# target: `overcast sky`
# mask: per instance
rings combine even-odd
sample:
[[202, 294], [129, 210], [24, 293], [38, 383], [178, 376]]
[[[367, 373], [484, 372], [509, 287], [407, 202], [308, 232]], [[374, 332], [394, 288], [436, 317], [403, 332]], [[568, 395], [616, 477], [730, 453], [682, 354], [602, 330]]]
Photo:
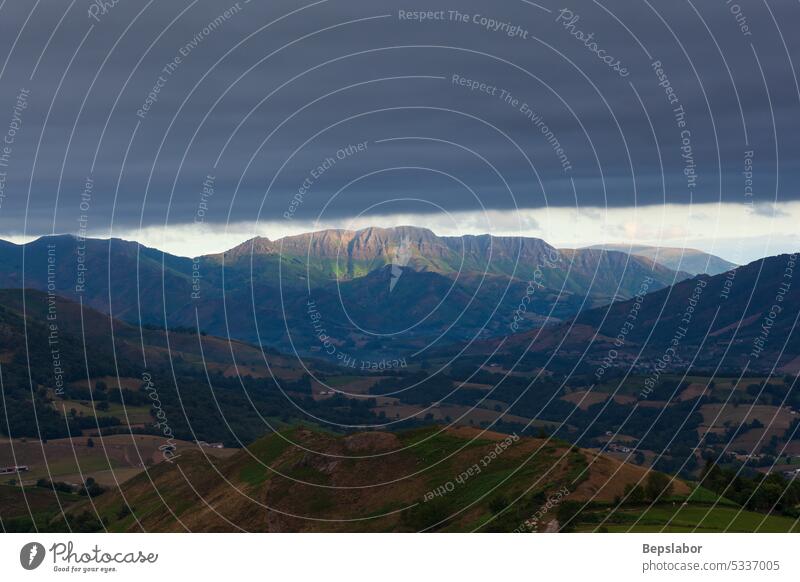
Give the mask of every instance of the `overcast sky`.
[[[736, 260], [797, 248], [800, 106], [796, 67], [800, 62], [800, 41], [790, 25], [800, 21], [798, 2], [646, 0], [531, 2], [523, 0], [437, 2], [351, 1], [290, 2], [164, 1], [120, 0], [104, 9], [87, 0], [7, 0], [0, 5], [0, 131], [6, 140], [0, 154], [0, 238], [21, 240], [46, 233], [87, 231], [161, 243], [182, 254], [225, 248], [250, 232], [274, 237], [319, 226], [384, 225], [410, 221], [446, 234], [477, 230], [540, 236], [562, 246], [631, 240], [699, 246]], [[436, 11], [422, 23], [409, 15], [418, 10]]]

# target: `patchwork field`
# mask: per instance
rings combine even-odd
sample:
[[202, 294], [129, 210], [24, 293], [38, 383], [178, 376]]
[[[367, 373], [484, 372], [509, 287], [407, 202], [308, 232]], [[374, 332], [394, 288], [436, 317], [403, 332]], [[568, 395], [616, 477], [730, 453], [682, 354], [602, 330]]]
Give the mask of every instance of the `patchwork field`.
[[[90, 477], [103, 485], [116, 485], [143, 471], [145, 467], [151, 467], [164, 460], [159, 447], [166, 443], [163, 437], [147, 435], [127, 435], [121, 434], [102, 437], [63, 439], [50, 440], [44, 443], [29, 439], [14, 439], [0, 438], [0, 465], [29, 465], [30, 471], [21, 474], [23, 483], [33, 484], [39, 479], [65, 482], [77, 486]], [[215, 457], [226, 457], [234, 453], [236, 449], [220, 449], [204, 447], [202, 452]], [[178, 453], [199, 449], [198, 445], [187, 441], [175, 441]], [[16, 478], [12, 475], [0, 476], [0, 482], [6, 482]]]

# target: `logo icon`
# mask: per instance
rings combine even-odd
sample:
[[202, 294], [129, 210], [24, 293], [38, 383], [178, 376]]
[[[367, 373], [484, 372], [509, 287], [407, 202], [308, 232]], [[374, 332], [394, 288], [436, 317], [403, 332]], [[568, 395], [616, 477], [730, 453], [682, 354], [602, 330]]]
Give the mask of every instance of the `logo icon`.
[[39, 567], [45, 558], [45, 549], [43, 545], [37, 542], [30, 542], [23, 546], [20, 552], [20, 562], [23, 568], [27, 570], [33, 570]]

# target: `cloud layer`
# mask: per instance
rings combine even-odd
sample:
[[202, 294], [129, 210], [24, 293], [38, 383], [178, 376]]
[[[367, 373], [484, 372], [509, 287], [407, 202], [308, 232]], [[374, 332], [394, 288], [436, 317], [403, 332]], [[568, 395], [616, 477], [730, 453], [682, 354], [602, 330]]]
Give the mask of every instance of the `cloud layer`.
[[[0, 229], [5, 235], [24, 236], [56, 231], [135, 232], [187, 225], [217, 233], [219, 224], [266, 223], [275, 231], [297, 232], [309, 224], [386, 223], [401, 215], [438, 224], [446, 214], [477, 217], [494, 211], [497, 225], [527, 217], [522, 230], [548, 229], [540, 209], [549, 208], [566, 217], [578, 207], [586, 217], [596, 209], [708, 204], [752, 205], [755, 215], [771, 218], [776, 204], [798, 199], [798, 87], [792, 59], [798, 56], [796, 36], [787, 28], [800, 14], [797, 3], [746, 4], [735, 13], [726, 2], [573, 2], [567, 11], [552, 3], [468, 1], [434, 6], [389, 2], [322, 1], [304, 6], [288, 0], [268, 3], [124, 2], [94, 14], [85, 2], [5, 3], [0, 12], [6, 33], [0, 41], [6, 60], [0, 72], [0, 131], [15, 130], [4, 168]], [[618, 235], [641, 240], [640, 224], [633, 222]], [[549, 237], [565, 243], [584, 234], [582, 221], [580, 232]], [[20, 91], [27, 91], [25, 108], [18, 108]]]

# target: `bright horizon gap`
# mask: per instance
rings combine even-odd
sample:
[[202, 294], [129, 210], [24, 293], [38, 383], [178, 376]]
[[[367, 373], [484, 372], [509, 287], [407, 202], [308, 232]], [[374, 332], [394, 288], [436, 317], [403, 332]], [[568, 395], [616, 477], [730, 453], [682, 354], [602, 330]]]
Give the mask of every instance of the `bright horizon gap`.
[[[745, 264], [760, 258], [800, 250], [800, 239], [796, 227], [800, 219], [800, 201], [750, 207], [734, 204], [659, 205], [621, 208], [554, 208], [430, 214], [400, 214], [319, 221], [284, 220], [239, 222], [222, 225], [215, 223], [187, 223], [168, 226], [148, 226], [141, 229], [119, 228], [84, 233], [89, 238], [118, 238], [132, 241], [179, 256], [193, 257], [224, 252], [257, 236], [266, 237], [273, 241], [284, 237], [331, 229], [358, 230], [370, 227], [386, 228], [409, 226], [429, 229], [439, 236], [455, 236], [489, 234], [496, 236], [516, 236], [538, 238], [557, 248], [579, 248], [601, 244], [643, 245], [695, 249], [715, 255], [737, 264]], [[11, 234], [0, 237], [16, 244], [23, 244], [53, 233], [38, 233], [34, 235]]]

